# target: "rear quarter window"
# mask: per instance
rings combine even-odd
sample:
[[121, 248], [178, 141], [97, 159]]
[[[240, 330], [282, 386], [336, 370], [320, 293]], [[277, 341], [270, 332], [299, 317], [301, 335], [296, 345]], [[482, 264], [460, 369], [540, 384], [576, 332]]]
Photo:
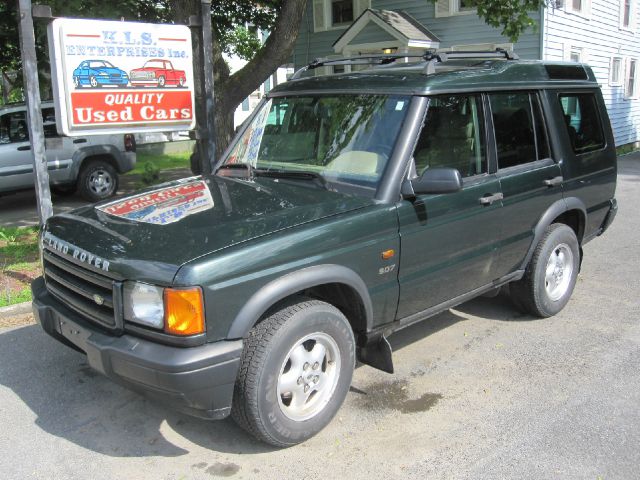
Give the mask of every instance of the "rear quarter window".
[[605, 145], [601, 119], [594, 93], [568, 93], [559, 95], [559, 100], [564, 116], [564, 122], [573, 151], [578, 155], [602, 149]]

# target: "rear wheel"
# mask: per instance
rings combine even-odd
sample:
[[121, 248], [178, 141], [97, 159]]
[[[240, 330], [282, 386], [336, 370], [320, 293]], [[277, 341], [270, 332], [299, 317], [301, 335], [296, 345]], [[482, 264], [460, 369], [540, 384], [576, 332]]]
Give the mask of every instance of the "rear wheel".
[[275, 312], [253, 328], [246, 339], [233, 399], [232, 416], [240, 426], [261, 441], [280, 447], [291, 446], [312, 437], [327, 425], [340, 407], [349, 389], [355, 362], [355, 343], [353, 333], [347, 320], [340, 311], [331, 305], [321, 301], [300, 299], [297, 303], [290, 304]]
[[526, 313], [541, 317], [549, 317], [561, 311], [568, 302], [572, 294], [577, 278], [580, 260], [580, 253], [579, 244], [574, 231], [565, 224], [552, 224], [546, 231], [536, 248], [524, 276], [520, 281], [512, 283], [509, 287], [510, 293], [517, 307]]
[[112, 165], [104, 160], [92, 160], [82, 167], [78, 180], [78, 188], [82, 197], [91, 202], [96, 202], [107, 198], [113, 195], [117, 191], [118, 183], [118, 176], [116, 171]]

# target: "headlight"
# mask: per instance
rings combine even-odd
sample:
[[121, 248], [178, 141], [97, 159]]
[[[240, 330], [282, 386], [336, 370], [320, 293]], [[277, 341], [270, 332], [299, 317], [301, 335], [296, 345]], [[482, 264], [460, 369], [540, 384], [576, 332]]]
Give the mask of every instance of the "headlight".
[[164, 327], [164, 314], [163, 289], [152, 285], [136, 282], [125, 282], [123, 290], [124, 296], [124, 316], [126, 320], [160, 329]]
[[200, 334], [205, 332], [205, 321], [203, 297], [201, 288], [197, 287], [187, 288], [163, 288], [139, 282], [129, 281], [124, 283], [123, 292], [124, 318], [128, 321], [164, 330], [167, 334], [186, 336]]

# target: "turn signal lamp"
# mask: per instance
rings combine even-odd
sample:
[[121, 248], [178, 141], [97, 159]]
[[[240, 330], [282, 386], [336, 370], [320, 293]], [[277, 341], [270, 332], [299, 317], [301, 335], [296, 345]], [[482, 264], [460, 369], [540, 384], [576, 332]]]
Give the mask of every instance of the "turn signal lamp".
[[205, 332], [205, 325], [202, 292], [200, 288], [196, 287], [188, 289], [178, 289], [166, 288], [164, 292], [165, 316], [165, 332], [171, 334], [185, 336], [199, 334]]

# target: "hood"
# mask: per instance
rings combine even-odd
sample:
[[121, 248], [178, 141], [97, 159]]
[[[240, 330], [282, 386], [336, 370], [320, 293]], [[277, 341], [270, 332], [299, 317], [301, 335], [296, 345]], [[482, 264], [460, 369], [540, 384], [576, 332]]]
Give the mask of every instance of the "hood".
[[328, 191], [298, 182], [290, 182], [268, 178], [259, 178], [254, 181], [209, 176], [182, 179], [127, 197], [105, 203], [88, 206], [52, 217], [47, 223], [45, 234], [45, 247], [59, 249], [62, 244], [69, 244], [65, 250], [70, 257], [74, 251], [86, 252], [83, 258], [100, 258], [108, 263], [110, 272], [119, 277], [169, 283], [181, 265], [198, 257], [272, 233], [374, 204], [371, 199]]

